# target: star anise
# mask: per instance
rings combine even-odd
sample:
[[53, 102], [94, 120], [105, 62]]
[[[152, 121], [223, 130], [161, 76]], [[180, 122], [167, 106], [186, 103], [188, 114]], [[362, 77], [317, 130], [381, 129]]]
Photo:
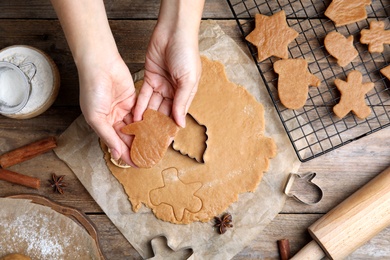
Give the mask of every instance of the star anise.
[[54, 173], [52, 173], [52, 180], [49, 180], [50, 185], [54, 190], [54, 192], [59, 192], [57, 193], [64, 194], [63, 187], [66, 187], [66, 185], [67, 184], [63, 183], [64, 175], [58, 176]]
[[218, 217], [215, 217], [215, 225], [213, 226], [218, 227], [218, 229], [220, 234], [224, 234], [226, 232], [227, 228], [232, 228], [233, 226], [232, 222], [232, 218], [231, 214], [227, 213], [223, 215], [222, 218]]

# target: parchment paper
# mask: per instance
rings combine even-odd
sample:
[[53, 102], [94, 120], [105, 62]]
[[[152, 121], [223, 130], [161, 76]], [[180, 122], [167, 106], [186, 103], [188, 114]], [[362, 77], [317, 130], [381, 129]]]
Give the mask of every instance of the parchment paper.
[[278, 147], [278, 154], [271, 162], [270, 169], [264, 176], [256, 192], [241, 194], [238, 201], [230, 206], [227, 211], [233, 215], [234, 228], [222, 235], [218, 234], [213, 227], [214, 222], [202, 223], [194, 223], [187, 225], [176, 225], [158, 220], [147, 207], [141, 208], [137, 214], [133, 212], [127, 196], [124, 192], [122, 187], [107, 169], [97, 137], [81, 116], [70, 126], [58, 140], [58, 147], [55, 151], [60, 158], [67, 163], [102, 209], [144, 259], [154, 256], [150, 246], [150, 241], [157, 236], [163, 235], [167, 237], [169, 246], [173, 249], [193, 248], [193, 259], [229, 259], [238, 253], [254, 239], [259, 236], [264, 227], [279, 213], [285, 203], [285, 196], [282, 191], [286, 178], [289, 173], [297, 170], [300, 164], [296, 156], [278, 117], [262, 80], [252, 59], [243, 52], [234, 41], [223, 32], [215, 21], [206, 21], [201, 24], [200, 37], [200, 46], [201, 54], [207, 56], [211, 59], [218, 60], [225, 65], [229, 79], [237, 84], [244, 86], [264, 105], [266, 122], [266, 135], [274, 139]]

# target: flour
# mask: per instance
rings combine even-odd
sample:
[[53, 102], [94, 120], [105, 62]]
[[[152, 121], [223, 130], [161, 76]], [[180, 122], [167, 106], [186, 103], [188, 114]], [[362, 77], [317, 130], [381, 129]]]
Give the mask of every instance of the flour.
[[[57, 230], [59, 234], [52, 234], [48, 229], [48, 227], [43, 227], [37, 230], [37, 224], [36, 217], [40, 218], [43, 223], [51, 224], [51, 220], [44, 216], [36, 215], [32, 216], [26, 215], [20, 215], [12, 222], [3, 225], [4, 229], [2, 233], [3, 236], [10, 238], [15, 242], [25, 244], [26, 251], [25, 254], [30, 256], [41, 257], [48, 260], [51, 256], [54, 259], [59, 259], [64, 257], [64, 247], [69, 246], [69, 241], [60, 241], [61, 230]], [[1, 251], [13, 251], [13, 243], [8, 243], [10, 244], [3, 247]]]
[[0, 202], [2, 206], [0, 210], [0, 258], [5, 255], [12, 253], [18, 253], [26, 255], [33, 259], [45, 260], [58, 259], [98, 259], [98, 252], [93, 240], [83, 229], [70, 219], [44, 206], [33, 204], [26, 200], [0, 198]]
[[22, 103], [25, 95], [25, 91], [28, 91], [28, 88], [26, 87], [26, 83], [18, 72], [12, 69], [5, 67], [0, 67], [0, 105], [4, 105], [5, 107], [9, 107], [11, 108], [17, 106]]
[[0, 52], [0, 61], [4, 61], [12, 63], [20, 68], [28, 78], [31, 86], [31, 91], [29, 99], [27, 103], [21, 111], [14, 114], [16, 115], [24, 115], [33, 113], [38, 110], [46, 109], [54, 102], [53, 96], [56, 96], [58, 92], [58, 85], [56, 86], [53, 64], [49, 63], [47, 56], [35, 49], [27, 46], [11, 46], [11, 47], [4, 49]]

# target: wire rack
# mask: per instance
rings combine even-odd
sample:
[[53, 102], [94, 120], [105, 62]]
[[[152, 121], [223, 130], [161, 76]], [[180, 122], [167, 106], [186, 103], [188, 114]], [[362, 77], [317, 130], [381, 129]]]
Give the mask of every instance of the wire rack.
[[[279, 59], [274, 57], [261, 62], [257, 62], [257, 48], [247, 42], [248, 47], [263, 79], [280, 118], [299, 159], [303, 162], [310, 160], [386, 127], [390, 125], [390, 82], [378, 71], [390, 64], [390, 47], [386, 45], [383, 53], [369, 53], [367, 46], [360, 43], [360, 31], [365, 28], [369, 28], [369, 22], [373, 20], [380, 20], [385, 22], [385, 28], [389, 29], [390, 0], [372, 0], [371, 5], [366, 7], [368, 18], [359, 22], [336, 28], [333, 22], [323, 14], [332, 0], [227, 0], [244, 38], [249, 33], [254, 29], [254, 18], [257, 13], [269, 16], [281, 10], [285, 11], [288, 25], [299, 32], [299, 36], [289, 44], [289, 58], [304, 58], [308, 63], [308, 70], [322, 81], [319, 88], [310, 87], [307, 101], [303, 109], [293, 110], [285, 108], [280, 102], [277, 91], [277, 75], [273, 69], [273, 63]], [[370, 116], [363, 120], [350, 113], [341, 119], [334, 115], [333, 108], [340, 100], [340, 94], [334, 83], [335, 78], [345, 80], [348, 73], [353, 70], [359, 70], [362, 74], [364, 83], [370, 81], [375, 84], [375, 88], [367, 93], [365, 100], [372, 110]], [[336, 61], [324, 48], [324, 38], [330, 31], [337, 31], [345, 36], [354, 35], [354, 47], [360, 52], [352, 63], [343, 68], [337, 65]]]

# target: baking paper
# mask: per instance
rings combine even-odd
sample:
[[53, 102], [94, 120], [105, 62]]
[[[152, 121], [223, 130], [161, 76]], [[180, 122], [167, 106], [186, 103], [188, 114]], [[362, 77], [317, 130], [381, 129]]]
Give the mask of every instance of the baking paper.
[[[130, 202], [121, 185], [109, 171], [107, 167], [96, 135], [81, 116], [70, 126], [58, 140], [58, 147], [55, 151], [60, 158], [65, 161], [106, 214], [143, 258], [150, 258], [154, 255], [149, 242], [154, 238], [162, 235], [166, 237], [169, 245], [173, 249], [192, 248], [193, 252], [192, 259], [230, 259], [252, 242], [281, 210], [287, 197], [283, 194], [283, 187], [289, 173], [298, 170], [299, 162], [272, 103], [268, 93], [253, 61], [231, 38], [224, 33], [215, 21], [204, 21], [201, 25], [199, 39], [201, 54], [221, 62], [225, 65], [228, 78], [235, 83], [243, 86], [264, 105], [266, 126], [265, 136], [273, 137], [278, 147], [278, 155], [270, 161], [269, 171], [265, 174], [256, 192], [241, 194], [238, 201], [232, 204], [227, 210], [233, 217], [234, 228], [230, 229], [223, 235], [218, 234], [213, 226], [215, 222], [202, 223], [198, 222], [186, 225], [177, 225], [162, 221], [156, 218], [149, 208], [143, 207], [136, 213], [132, 211]], [[135, 81], [140, 76], [136, 74]]]

